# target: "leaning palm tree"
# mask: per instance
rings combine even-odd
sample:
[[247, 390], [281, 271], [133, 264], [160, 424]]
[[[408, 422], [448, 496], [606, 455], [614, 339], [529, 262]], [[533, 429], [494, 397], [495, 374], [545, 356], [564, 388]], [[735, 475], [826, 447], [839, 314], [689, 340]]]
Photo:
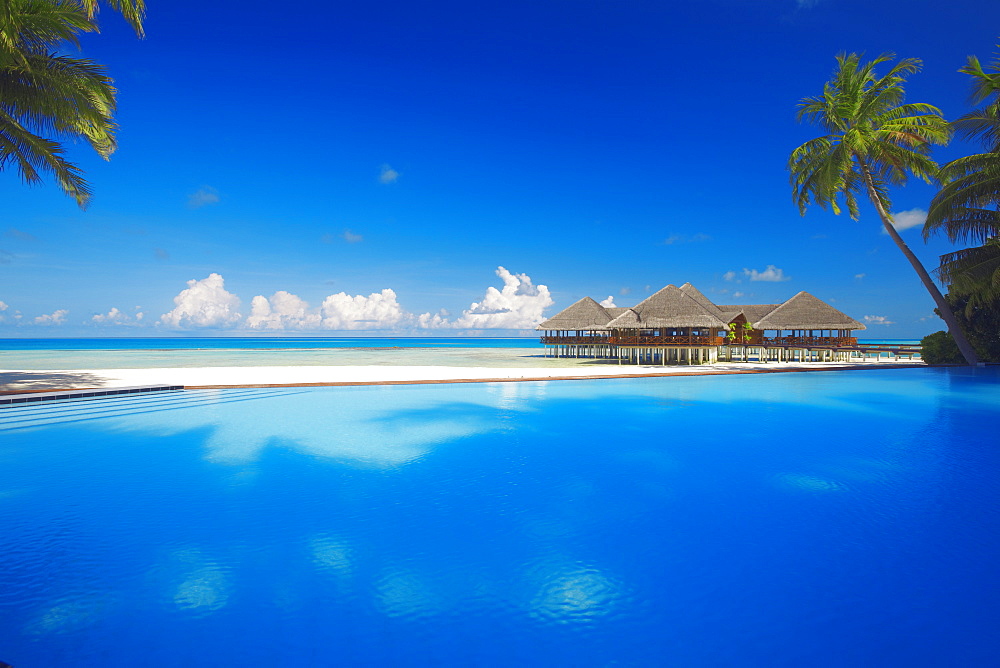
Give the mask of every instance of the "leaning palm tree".
[[904, 59], [892, 66], [885, 75], [875, 73], [877, 65], [893, 60], [894, 54], [885, 54], [869, 62], [862, 62], [860, 56], [854, 53], [837, 55], [838, 67], [821, 95], [805, 98], [800, 102], [797, 117], [821, 126], [828, 133], [796, 148], [788, 159], [794, 198], [802, 215], [812, 203], [841, 214], [841, 200], [854, 220], [860, 217], [858, 197], [863, 193], [870, 199], [885, 229], [915, 270], [933, 299], [967, 362], [974, 365], [978, 360], [946, 301], [926, 270], [895, 229], [890, 211], [889, 185], [903, 185], [911, 175], [929, 182], [934, 180], [939, 167], [929, 156], [931, 145], [948, 143], [952, 131], [938, 109], [930, 104], [904, 102], [903, 84], [907, 76], [919, 70], [921, 63], [918, 59]]
[[83, 139], [106, 160], [115, 149], [113, 112], [116, 92], [103, 67], [89, 60], [61, 55], [56, 51], [66, 43], [75, 43], [78, 33], [97, 29], [83, 8], [75, 2], [60, 0], [0, 0], [0, 79], [0, 170], [13, 165], [24, 182], [31, 184], [41, 181], [41, 172], [50, 172], [65, 192], [84, 207], [92, 195], [79, 167], [68, 161], [59, 140]]
[[941, 176], [945, 184], [931, 202], [923, 232], [925, 239], [937, 232], [944, 232], [951, 241], [978, 243], [982, 245], [943, 255], [938, 273], [956, 296], [967, 297], [967, 311], [1000, 302], [1000, 188], [1000, 58], [995, 59], [987, 70], [975, 56], [970, 56], [966, 66], [958, 71], [972, 76], [971, 105], [980, 107], [954, 121], [952, 125], [961, 137], [985, 144], [986, 152], [957, 159], [941, 167]]

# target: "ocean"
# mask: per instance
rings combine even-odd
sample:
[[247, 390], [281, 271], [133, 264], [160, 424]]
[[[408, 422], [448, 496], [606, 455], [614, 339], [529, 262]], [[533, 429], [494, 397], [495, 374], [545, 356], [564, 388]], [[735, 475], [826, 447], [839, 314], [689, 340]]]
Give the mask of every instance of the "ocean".
[[[0, 339], [0, 370], [37, 370], [257, 366], [351, 366], [364, 365], [387, 366], [531, 367], [543, 366], [562, 367], [579, 366], [580, 360], [545, 358], [544, 349], [537, 337], [505, 338], [471, 337], [180, 337], [138, 338], [84, 338]], [[864, 339], [864, 343], [892, 343], [917, 344], [918, 340]]]

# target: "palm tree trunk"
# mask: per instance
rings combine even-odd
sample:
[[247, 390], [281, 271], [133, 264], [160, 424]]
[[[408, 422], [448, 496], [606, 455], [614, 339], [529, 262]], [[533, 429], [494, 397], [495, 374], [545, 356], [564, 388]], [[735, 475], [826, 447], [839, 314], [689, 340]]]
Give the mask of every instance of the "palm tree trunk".
[[924, 286], [935, 302], [941, 316], [944, 320], [963, 357], [970, 366], [976, 366], [979, 361], [975, 352], [958, 323], [950, 306], [920, 261], [910, 249], [898, 233], [875, 188], [867, 163], [858, 156], [855, 156], [863, 176], [868, 194], [878, 213], [885, 229], [915, 270]]

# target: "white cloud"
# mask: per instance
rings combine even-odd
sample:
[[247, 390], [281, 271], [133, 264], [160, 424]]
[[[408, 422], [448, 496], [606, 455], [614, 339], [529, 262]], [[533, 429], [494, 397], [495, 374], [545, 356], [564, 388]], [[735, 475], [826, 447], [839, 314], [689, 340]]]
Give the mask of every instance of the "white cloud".
[[43, 325], [61, 325], [65, 323], [65, 317], [68, 313], [68, 310], [64, 309], [59, 309], [50, 314], [43, 315], [35, 317], [33, 323]]
[[245, 324], [252, 329], [280, 330], [291, 329], [311, 329], [318, 328], [322, 322], [319, 314], [315, 312], [310, 312], [308, 303], [297, 296], [286, 291], [278, 291], [269, 299], [263, 296], [255, 296], [251, 303], [251, 313], [247, 318]]
[[[127, 322], [131, 319], [127, 314], [122, 312], [116, 307], [112, 307], [107, 314], [97, 314], [92, 317], [92, 321], [97, 323], [118, 324], [122, 324]], [[137, 314], [137, 319], [141, 318], [141, 314]]]
[[737, 275], [735, 271], [728, 271], [723, 274], [723, 279], [727, 281], [731, 281], [735, 279]]
[[732, 296], [735, 298], [737, 298], [745, 296], [745, 293], [744, 293], [740, 291], [735, 291]]
[[351, 230], [347, 229], [343, 232], [342, 237], [346, 242], [351, 244], [356, 243], [363, 241], [363, 235], [353, 233]]
[[[927, 211], [919, 208], [912, 209], [892, 214], [894, 228], [898, 231], [900, 231], [923, 225], [926, 221]], [[883, 234], [888, 234], [883, 226], [881, 229]]]
[[395, 183], [399, 177], [399, 172], [391, 168], [388, 164], [384, 164], [381, 168], [379, 179], [380, 183], [385, 184]]
[[200, 208], [207, 205], [212, 205], [216, 204], [220, 201], [220, 197], [215, 189], [209, 186], [203, 186], [193, 193], [188, 198], [188, 207], [194, 209]]
[[5, 302], [1, 301], [0, 302], [0, 311], [5, 311], [10, 307]]
[[854, 278], [858, 280], [864, 279], [866, 275], [865, 273], [857, 273], [859, 274], [855, 274]]
[[889, 320], [886, 316], [865, 315], [863, 318], [866, 323], [876, 325], [891, 325], [895, 323]]
[[534, 286], [529, 276], [525, 274], [513, 274], [502, 266], [497, 269], [496, 274], [505, 282], [501, 291], [492, 286], [488, 287], [485, 295], [482, 301], [472, 303], [452, 325], [457, 328], [494, 329], [510, 329], [533, 328], [544, 319], [543, 314], [544, 309], [553, 304], [548, 288], [544, 285]]
[[175, 308], [161, 317], [159, 322], [166, 326], [181, 329], [203, 327], [225, 327], [233, 325], [241, 319], [239, 297], [225, 290], [223, 276], [213, 273], [203, 280], [189, 280], [187, 289], [183, 290], [174, 298]]
[[630, 287], [622, 287], [619, 291], [619, 295], [624, 296], [628, 295], [632, 291]]
[[791, 277], [785, 276], [783, 270], [778, 268], [774, 265], [768, 265], [766, 269], [762, 272], [745, 268], [743, 270], [743, 274], [748, 277], [750, 281], [779, 282], [790, 280]]
[[396, 293], [389, 288], [366, 297], [362, 295], [350, 296], [343, 292], [326, 297], [320, 309], [322, 316], [322, 326], [327, 329], [349, 330], [362, 329], [391, 329], [402, 323], [408, 317], [397, 301]]
[[605, 299], [598, 303], [604, 307], [615, 307], [614, 298], [613, 296], [609, 296]]

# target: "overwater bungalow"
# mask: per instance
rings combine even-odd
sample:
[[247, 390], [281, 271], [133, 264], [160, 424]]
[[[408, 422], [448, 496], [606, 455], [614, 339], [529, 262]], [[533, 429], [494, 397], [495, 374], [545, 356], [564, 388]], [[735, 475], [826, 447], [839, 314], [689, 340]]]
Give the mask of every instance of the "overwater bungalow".
[[828, 361], [847, 360], [856, 350], [857, 340], [852, 334], [867, 327], [807, 292], [800, 292], [781, 304], [716, 305], [689, 282], [679, 287], [668, 285], [632, 307], [605, 307], [587, 296], [537, 326], [548, 355], [560, 357], [611, 358], [620, 362], [641, 364], [712, 363], [719, 361]]

